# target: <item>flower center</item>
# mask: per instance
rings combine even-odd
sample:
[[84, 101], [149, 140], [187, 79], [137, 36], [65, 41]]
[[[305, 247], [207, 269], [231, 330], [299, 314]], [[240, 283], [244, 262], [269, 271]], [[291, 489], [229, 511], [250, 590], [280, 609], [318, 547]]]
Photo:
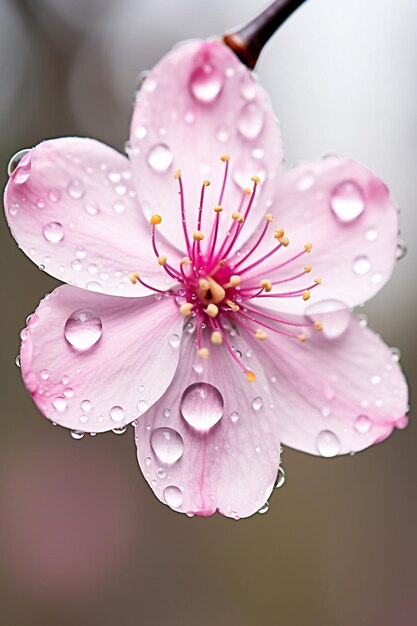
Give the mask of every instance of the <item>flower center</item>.
[[[174, 178], [178, 182], [181, 220], [187, 254], [179, 262], [178, 267], [169, 264], [167, 257], [159, 252], [156, 237], [156, 228], [162, 221], [161, 215], [153, 215], [150, 221], [152, 246], [158, 263], [169, 276], [177, 281], [177, 286], [165, 292], [157, 289], [146, 283], [137, 273], [130, 276], [131, 283], [137, 282], [158, 293], [175, 297], [181, 315], [195, 319], [196, 326], [196, 348], [201, 358], [209, 358], [209, 345], [224, 346], [250, 381], [255, 380], [255, 375], [242, 361], [229, 341], [228, 331], [240, 326], [244, 328], [259, 340], [266, 340], [270, 331], [305, 342], [307, 336], [299, 329], [311, 326], [320, 331], [323, 327], [319, 321], [301, 324], [269, 313], [252, 305], [256, 303], [261, 304], [263, 298], [302, 298], [306, 302], [310, 297], [310, 292], [320, 284], [321, 280], [317, 279], [300, 288], [299, 280], [311, 272], [311, 265], [303, 265], [303, 256], [311, 252], [312, 244], [307, 242], [303, 248], [284, 261], [279, 261], [279, 251], [289, 245], [289, 240], [282, 228], [274, 230], [271, 249], [266, 253], [260, 255], [261, 246], [269, 234], [273, 217], [271, 213], [265, 214], [265, 221], [259, 227], [259, 235], [244, 255], [238, 250], [237, 242], [251, 213], [260, 180], [256, 175], [252, 177], [252, 187], [244, 190], [239, 206], [231, 215], [231, 223], [222, 242], [220, 238], [220, 215], [223, 211], [222, 203], [228, 179], [230, 157], [226, 155], [220, 157], [225, 166], [218, 204], [214, 208], [214, 217], [211, 229], [207, 236], [201, 231], [206, 189], [211, 183], [205, 179], [202, 184], [195, 231], [190, 235], [186, 217], [183, 182], [180, 169], [176, 172]], [[297, 281], [292, 290], [281, 286]]]

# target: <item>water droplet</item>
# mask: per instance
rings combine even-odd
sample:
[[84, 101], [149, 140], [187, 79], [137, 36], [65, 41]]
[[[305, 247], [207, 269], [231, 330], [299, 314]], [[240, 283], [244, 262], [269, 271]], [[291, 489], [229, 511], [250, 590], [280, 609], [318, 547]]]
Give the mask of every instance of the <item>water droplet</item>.
[[255, 411], [259, 411], [261, 409], [263, 405], [263, 401], [261, 397], [259, 395], [258, 397], [254, 398], [252, 402], [252, 407]]
[[378, 234], [377, 230], [373, 229], [368, 229], [365, 234], [365, 238], [369, 241], [374, 241], [377, 239], [378, 235]]
[[48, 194], [49, 199], [53, 202], [57, 202], [60, 200], [61, 196], [61, 194], [59, 190], [57, 189], [51, 189]]
[[58, 396], [53, 399], [52, 404], [55, 409], [60, 412], [61, 412], [65, 411], [68, 405], [68, 403], [67, 399], [63, 396]]
[[369, 272], [370, 268], [371, 268], [371, 264], [367, 256], [362, 255], [355, 258], [353, 264], [353, 272], [358, 275], [364, 275]]
[[368, 324], [368, 317], [364, 314], [357, 314], [356, 317], [359, 323], [359, 324], [362, 328], [366, 328]]
[[251, 77], [250, 77], [243, 86], [242, 89], [242, 96], [248, 100], [252, 100], [255, 98], [256, 94], [256, 81]]
[[192, 124], [195, 120], [195, 116], [193, 112], [191, 111], [187, 111], [184, 117], [185, 122], [188, 124]]
[[124, 434], [127, 430], [127, 425], [122, 425], [124, 426], [117, 427], [112, 429], [112, 432], [115, 434], [119, 435]]
[[163, 468], [158, 468], [157, 472], [156, 472], [158, 477], [162, 479], [166, 477], [166, 470]]
[[70, 430], [71, 437], [76, 440], [79, 440], [83, 438], [85, 433], [82, 431], [76, 430], [72, 430], [71, 432]]
[[81, 408], [84, 413], [90, 413], [93, 407], [91, 401], [87, 399], [86, 399], [81, 402]]
[[401, 352], [399, 348], [395, 347], [391, 347], [390, 349], [392, 356], [392, 360], [395, 362], [399, 362], [401, 357]]
[[82, 268], [82, 264], [80, 260], [78, 259], [74, 259], [71, 263], [71, 268], [75, 271], [80, 271]]
[[91, 291], [101, 293], [103, 290], [103, 288], [101, 284], [96, 281], [91, 281], [85, 284], [86, 288]]
[[258, 511], [259, 514], [264, 514], [268, 512], [269, 510], [269, 502], [267, 501]]
[[73, 312], [68, 318], [65, 324], [64, 333], [66, 340], [76, 349], [80, 351], [84, 351], [89, 349], [95, 345], [99, 340], [102, 334], [102, 323], [100, 317], [94, 312], [87, 310], [80, 309]]
[[140, 413], [144, 413], [148, 408], [148, 402], [145, 400], [140, 400], [137, 405], [137, 407]]
[[15, 361], [16, 366], [20, 368], [21, 366], [21, 358], [20, 354], [16, 356]]
[[177, 487], [172, 485], [165, 488], [163, 492], [163, 497], [166, 503], [171, 507], [175, 507], [177, 508], [181, 506], [183, 502], [183, 496], [182, 491]]
[[47, 369], [42, 369], [39, 373], [41, 380], [45, 381], [49, 379], [49, 373]]
[[64, 235], [64, 229], [61, 223], [57, 222], [49, 222], [44, 226], [43, 230], [43, 234], [46, 240], [52, 243], [58, 243], [63, 239]]
[[235, 411], [231, 413], [230, 418], [233, 423], [237, 423], [239, 419], [239, 415], [238, 412]]
[[230, 134], [228, 128], [224, 126], [221, 126], [217, 129], [216, 136], [219, 142], [224, 143], [229, 139]]
[[155, 453], [163, 463], [172, 464], [178, 461], [182, 456], [184, 449], [184, 443], [181, 435], [176, 430], [169, 428], [157, 428], [152, 432], [150, 440], [152, 448]]
[[237, 124], [238, 130], [243, 137], [247, 139], [255, 139], [260, 133], [264, 124], [264, 113], [261, 107], [255, 102], [248, 102], [241, 110], [238, 117]]
[[142, 393], [143, 393], [145, 389], [144, 385], [139, 385], [138, 388], [139, 392]]
[[72, 388], [68, 387], [63, 390], [63, 395], [67, 398], [71, 398], [74, 396], [74, 392]]
[[120, 199], [113, 204], [113, 210], [118, 214], [122, 214], [125, 210], [125, 205]]
[[371, 378], [371, 383], [375, 385], [379, 384], [381, 381], [381, 377], [378, 375], [373, 375]]
[[152, 459], [150, 457], [146, 457], [145, 460], [145, 464], [146, 466], [150, 466], [152, 462]]
[[180, 344], [180, 337], [178, 334], [174, 334], [170, 337], [169, 342], [169, 343], [172, 347], [177, 348]]
[[274, 487], [275, 489], [279, 489], [280, 488], [284, 485], [286, 478], [285, 469], [281, 466], [280, 465], [278, 472]]
[[191, 76], [189, 86], [191, 92], [195, 99], [202, 103], [212, 103], [219, 95], [222, 89], [224, 81], [224, 76], [219, 70], [208, 63], [205, 63], [194, 70]]
[[116, 422], [120, 422], [124, 419], [125, 415], [125, 413], [122, 407], [117, 405], [111, 408], [109, 412], [110, 418], [112, 421]]
[[305, 191], [312, 188], [315, 182], [315, 177], [311, 174], [306, 174], [299, 180], [297, 184], [297, 188], [301, 191]]
[[84, 193], [84, 189], [83, 184], [78, 180], [76, 179], [69, 182], [67, 189], [69, 196], [74, 199], [79, 199], [83, 197]]
[[[7, 169], [8, 176], [11, 176], [15, 171], [24, 157], [32, 151], [29, 149], [22, 149], [15, 154], [10, 160], [8, 164]], [[24, 180], [16, 180], [16, 176], [21, 173], [20, 172], [16, 174], [15, 178], [15, 182], [20, 183], [18, 184], [25, 182], [29, 178], [30, 172], [30, 157], [29, 160], [29, 169], [22, 167], [22, 168], [27, 174], [26, 178], [22, 170], [22, 173]]]
[[147, 129], [143, 126], [139, 126], [135, 129], [134, 133], [136, 138], [138, 139], [142, 139], [146, 136], [147, 132]]
[[163, 144], [157, 144], [151, 148], [148, 154], [147, 160], [150, 167], [154, 170], [158, 172], [166, 172], [171, 165], [173, 161], [173, 155], [170, 149], [167, 145]]
[[331, 194], [330, 203], [330, 207], [337, 218], [342, 222], [348, 223], [358, 218], [363, 212], [365, 208], [365, 202], [362, 191], [354, 181], [345, 181], [336, 186]]
[[305, 312], [308, 318], [313, 322], [318, 321], [323, 324], [323, 334], [326, 338], [333, 339], [341, 336], [347, 329], [351, 320], [351, 313], [347, 306], [342, 302], [335, 299], [327, 299], [308, 306]]
[[341, 449], [340, 441], [336, 435], [332, 431], [328, 430], [324, 430], [319, 433], [316, 442], [316, 446], [318, 451], [321, 456], [330, 458], [335, 456], [339, 454]]
[[86, 251], [84, 247], [83, 246], [79, 246], [76, 250], [75, 253], [76, 257], [80, 259], [81, 259], [85, 258], [86, 254]]
[[362, 433], [367, 433], [370, 429], [372, 425], [372, 423], [370, 419], [365, 415], [360, 415], [355, 419], [354, 423], [354, 427], [357, 432]]
[[85, 211], [90, 215], [94, 216], [99, 214], [100, 210], [99, 206], [96, 202], [89, 200], [85, 202], [84, 207]]
[[185, 390], [182, 396], [180, 406], [181, 413], [183, 417], [189, 425], [198, 430], [204, 431], [211, 428], [222, 418], [224, 405], [223, 398], [217, 388], [210, 384], [206, 383], [194, 383]]
[[398, 240], [397, 244], [396, 255], [396, 259], [399, 260], [403, 259], [406, 256], [407, 252], [407, 247], [406, 243], [402, 240]]
[[164, 409], [163, 413], [166, 418], [168, 418], [169, 417], [171, 412], [169, 408], [165, 408], [167, 409]]

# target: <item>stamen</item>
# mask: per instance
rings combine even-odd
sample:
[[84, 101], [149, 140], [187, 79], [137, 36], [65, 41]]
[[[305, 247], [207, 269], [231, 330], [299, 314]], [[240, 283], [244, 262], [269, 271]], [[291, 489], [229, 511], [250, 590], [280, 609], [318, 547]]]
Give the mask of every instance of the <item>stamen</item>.
[[267, 337], [267, 333], [261, 329], [257, 329], [255, 333], [256, 338], [259, 340], [265, 340]]
[[208, 359], [209, 355], [209, 351], [208, 348], [202, 348], [197, 351], [199, 357], [204, 359]]
[[159, 255], [158, 258], [158, 264], [161, 266], [165, 265], [167, 261], [167, 256], [163, 255]]
[[193, 233], [193, 237], [194, 241], [202, 241], [204, 238], [204, 234], [200, 231], [196, 231]]
[[160, 215], [156, 214], [153, 214], [150, 220], [150, 224], [155, 225], [159, 224], [162, 222], [162, 218]]
[[188, 302], [184, 303], [180, 306], [180, 313], [185, 317], [186, 317], [191, 314], [193, 308], [193, 304]]
[[306, 301], [310, 299], [311, 295], [309, 291], [310, 290], [305, 290], [302, 296], [303, 300]]
[[211, 303], [207, 306], [206, 311], [206, 313], [210, 316], [208, 317], [214, 318], [218, 316], [219, 310], [217, 306], [215, 304]]
[[310, 253], [313, 246], [313, 244], [309, 242], [304, 245], [304, 247], [306, 252], [309, 253]]
[[132, 284], [135, 284], [139, 282], [141, 284], [146, 288], [157, 293], [170, 296], [175, 296], [176, 294], [172, 292], [168, 291], [164, 291], [151, 286], [142, 279], [140, 277], [138, 273], [134, 273], [130, 275], [129, 279]]
[[213, 331], [210, 338], [211, 342], [215, 345], [222, 345], [223, 343], [223, 339], [221, 334], [219, 331], [215, 330], [216, 331]]
[[270, 292], [272, 289], [272, 285], [271, 281], [267, 279], [264, 279], [260, 281], [260, 285], [265, 291], [266, 292]]
[[235, 302], [231, 301], [233, 300], [228, 299], [227, 301], [226, 299], [226, 303], [232, 311], [237, 312], [240, 310], [239, 304], [238, 306]]
[[231, 287], [233, 288], [238, 286], [241, 284], [242, 280], [240, 276], [238, 275], [232, 275], [229, 280], [230, 281], [222, 286], [226, 289], [227, 289]]

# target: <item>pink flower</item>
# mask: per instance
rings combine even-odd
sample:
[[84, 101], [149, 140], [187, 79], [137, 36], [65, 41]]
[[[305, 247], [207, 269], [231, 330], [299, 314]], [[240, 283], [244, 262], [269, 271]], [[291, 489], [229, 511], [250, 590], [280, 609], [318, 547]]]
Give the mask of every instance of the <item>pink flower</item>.
[[209, 515], [217, 511], [229, 517], [247, 517], [262, 508], [273, 490], [280, 461], [281, 443], [326, 457], [358, 451], [386, 438], [394, 428], [406, 426], [407, 387], [395, 354], [351, 312], [351, 308], [374, 295], [390, 276], [396, 259], [397, 210], [384, 183], [358, 163], [333, 156], [281, 173], [282, 154], [280, 136], [266, 93], [231, 51], [219, 41], [194, 41], [181, 44], [154, 68], [138, 93], [131, 128], [129, 159], [90, 138], [64, 138], [43, 142], [23, 156], [9, 180], [5, 195], [6, 213], [13, 234], [28, 257], [52, 275], [68, 283], [44, 298], [22, 333], [21, 366], [24, 381], [43, 415], [82, 436], [82, 432], [125, 431], [127, 423], [135, 423], [139, 465], [157, 497], [176, 511]]

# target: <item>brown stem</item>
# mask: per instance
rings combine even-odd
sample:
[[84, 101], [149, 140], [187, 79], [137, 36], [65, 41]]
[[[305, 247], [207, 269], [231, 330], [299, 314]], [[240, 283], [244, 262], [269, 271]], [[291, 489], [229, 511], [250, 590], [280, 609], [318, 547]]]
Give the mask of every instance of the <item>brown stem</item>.
[[223, 38], [224, 42], [230, 47], [244, 64], [251, 69], [255, 67], [262, 49], [269, 39], [279, 27], [305, 0], [275, 0], [262, 12], [243, 26], [235, 30], [226, 33]]

